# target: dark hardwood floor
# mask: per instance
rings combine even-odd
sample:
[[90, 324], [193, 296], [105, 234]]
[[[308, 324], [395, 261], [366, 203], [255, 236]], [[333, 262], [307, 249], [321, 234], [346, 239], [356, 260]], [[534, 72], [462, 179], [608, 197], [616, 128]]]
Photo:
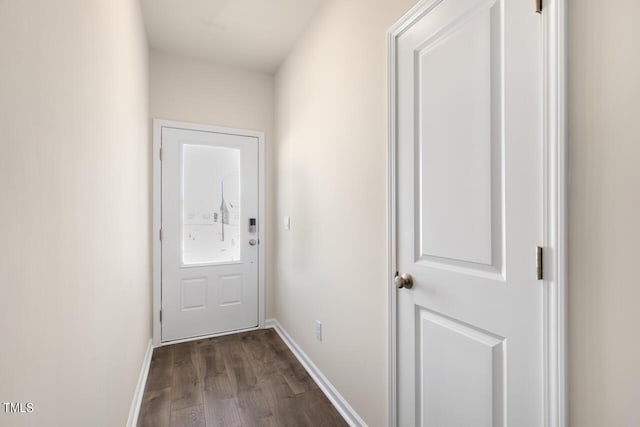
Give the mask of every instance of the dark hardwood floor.
[[345, 422], [278, 335], [271, 328], [155, 348], [141, 408], [138, 426], [195, 426], [347, 426]]

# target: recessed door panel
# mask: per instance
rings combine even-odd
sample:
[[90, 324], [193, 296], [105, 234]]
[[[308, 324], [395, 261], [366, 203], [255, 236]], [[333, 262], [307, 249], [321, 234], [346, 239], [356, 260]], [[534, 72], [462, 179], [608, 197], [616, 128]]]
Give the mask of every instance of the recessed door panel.
[[242, 304], [243, 278], [241, 275], [227, 275], [219, 277], [219, 282], [220, 296], [219, 301], [221, 306], [227, 306], [231, 305]]
[[504, 369], [505, 345], [504, 338], [421, 308], [418, 312], [418, 336], [419, 342], [417, 359], [421, 367], [419, 388], [421, 404], [419, 417], [423, 426], [461, 426], [490, 427], [503, 425], [504, 405]]
[[501, 89], [500, 9], [498, 3], [453, 20], [415, 49], [415, 99], [417, 123], [416, 156], [419, 160], [416, 170], [416, 184], [419, 207], [417, 216], [418, 244], [417, 259], [496, 271], [501, 268], [501, 222], [502, 190], [500, 184], [502, 175], [501, 146], [502, 142]]
[[182, 310], [204, 309], [207, 305], [207, 301], [208, 281], [206, 277], [201, 278], [185, 279], [182, 280], [182, 302], [181, 306]]

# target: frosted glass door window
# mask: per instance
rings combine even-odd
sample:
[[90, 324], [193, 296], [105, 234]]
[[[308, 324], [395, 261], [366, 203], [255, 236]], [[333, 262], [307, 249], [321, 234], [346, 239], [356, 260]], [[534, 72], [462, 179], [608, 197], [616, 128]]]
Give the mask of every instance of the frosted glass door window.
[[241, 260], [240, 201], [240, 150], [235, 148], [208, 146], [210, 145], [182, 144], [182, 172], [183, 176], [182, 189], [182, 264], [204, 264], [234, 262]]

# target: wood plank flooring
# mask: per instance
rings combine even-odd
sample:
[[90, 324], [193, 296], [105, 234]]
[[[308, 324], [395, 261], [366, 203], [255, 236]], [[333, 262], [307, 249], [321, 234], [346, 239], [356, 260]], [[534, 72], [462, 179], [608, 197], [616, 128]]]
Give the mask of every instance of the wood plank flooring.
[[346, 426], [346, 423], [281, 339], [272, 329], [265, 329], [161, 347], [154, 349], [148, 378], [143, 398], [138, 425], [142, 427], [253, 426]]

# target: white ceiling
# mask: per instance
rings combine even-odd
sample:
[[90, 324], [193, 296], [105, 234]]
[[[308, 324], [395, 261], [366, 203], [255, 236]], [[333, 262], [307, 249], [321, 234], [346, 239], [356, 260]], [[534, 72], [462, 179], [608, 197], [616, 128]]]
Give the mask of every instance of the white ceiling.
[[301, 34], [323, 0], [141, 0], [142, 7], [147, 33], [151, 47], [164, 52], [203, 59], [221, 64], [273, 73]]

